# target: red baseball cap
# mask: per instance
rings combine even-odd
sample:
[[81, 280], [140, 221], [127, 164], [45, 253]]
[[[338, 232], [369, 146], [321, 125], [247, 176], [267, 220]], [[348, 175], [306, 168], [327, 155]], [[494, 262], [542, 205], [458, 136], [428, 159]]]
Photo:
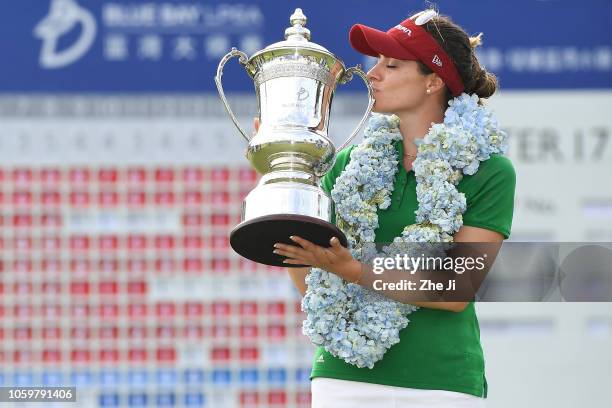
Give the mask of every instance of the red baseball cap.
[[355, 25], [350, 29], [349, 39], [353, 48], [363, 54], [375, 57], [382, 55], [395, 59], [420, 61], [441, 77], [454, 96], [460, 95], [464, 90], [464, 84], [452, 60], [434, 38], [411, 18], [409, 18], [385, 32], [360, 24]]

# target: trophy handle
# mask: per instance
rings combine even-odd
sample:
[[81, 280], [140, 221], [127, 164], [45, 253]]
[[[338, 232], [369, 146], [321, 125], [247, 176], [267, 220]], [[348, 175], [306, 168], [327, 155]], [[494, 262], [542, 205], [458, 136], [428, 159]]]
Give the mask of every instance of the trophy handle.
[[361, 130], [367, 119], [372, 109], [375, 102], [373, 95], [373, 90], [371, 85], [367, 77], [365, 72], [361, 69], [361, 65], [359, 64], [355, 66], [347, 69], [342, 77], [340, 82], [343, 84], [353, 79], [353, 74], [358, 75], [364, 82], [368, 90], [368, 105], [364, 114], [360, 121], [355, 129], [348, 138], [337, 150], [337, 152], [345, 148], [354, 138]]
[[239, 57], [239, 64], [246, 65], [248, 58], [244, 52], [240, 51], [233, 47], [221, 60], [218, 66], [217, 71], [215, 78], [215, 81], [219, 95], [226, 110], [236, 127], [247, 142], [250, 142], [251, 138], [244, 130], [239, 123], [228, 103], [222, 85], [221, 79], [223, 71], [224, 66], [230, 59], [235, 57]]

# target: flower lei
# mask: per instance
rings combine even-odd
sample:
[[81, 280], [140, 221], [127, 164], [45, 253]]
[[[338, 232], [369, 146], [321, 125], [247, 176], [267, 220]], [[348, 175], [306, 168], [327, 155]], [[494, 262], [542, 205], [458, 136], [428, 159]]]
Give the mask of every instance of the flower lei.
[[[453, 236], [462, 226], [462, 215], [466, 209], [466, 197], [455, 188], [464, 175], [476, 173], [480, 162], [488, 159], [492, 153], [505, 153], [506, 133], [500, 130], [490, 111], [478, 104], [478, 97], [464, 94], [450, 101], [442, 124], [433, 124], [424, 139], [417, 141], [418, 153], [413, 165], [417, 183], [417, 198], [416, 223], [405, 228], [394, 243], [419, 242], [452, 242]], [[406, 316], [419, 308], [398, 302], [359, 285], [347, 282], [335, 274], [313, 267], [305, 279], [308, 287], [302, 302], [302, 310], [308, 315], [303, 323], [303, 332], [315, 345], [322, 346], [333, 355], [359, 367], [372, 368], [390, 347], [399, 342], [399, 332], [410, 322]], [[346, 234], [351, 254], [363, 263], [375, 256], [373, 245], [364, 245], [374, 242], [378, 222], [377, 209], [389, 208], [398, 161], [393, 142], [401, 139], [398, 117], [374, 114], [365, 130], [365, 138], [351, 153], [351, 160], [336, 182], [331, 194], [336, 206], [336, 224]]]

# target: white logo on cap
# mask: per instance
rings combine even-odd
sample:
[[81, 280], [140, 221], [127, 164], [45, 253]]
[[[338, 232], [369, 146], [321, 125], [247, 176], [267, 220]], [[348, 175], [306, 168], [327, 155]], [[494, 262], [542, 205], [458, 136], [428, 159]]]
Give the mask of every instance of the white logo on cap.
[[406, 35], [411, 36], [412, 32], [411, 30], [405, 27], [400, 24], [399, 24], [394, 27], [395, 28], [405, 33]]
[[433, 56], [432, 62], [440, 67], [442, 67], [443, 64], [442, 61], [437, 54]]

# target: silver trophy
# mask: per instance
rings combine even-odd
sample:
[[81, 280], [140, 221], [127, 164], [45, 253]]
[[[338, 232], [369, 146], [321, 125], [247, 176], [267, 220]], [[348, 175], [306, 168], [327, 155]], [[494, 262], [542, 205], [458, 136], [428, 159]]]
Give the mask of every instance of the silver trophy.
[[[248, 144], [246, 156], [252, 165], [262, 176], [258, 184], [246, 197], [242, 206], [242, 222], [231, 231], [230, 244], [237, 253], [258, 263], [281, 266], [284, 257], [273, 254], [273, 244], [277, 242], [292, 244], [288, 236], [297, 235], [321, 246], [329, 246], [330, 239], [335, 236], [346, 246], [346, 238], [340, 229], [330, 223], [332, 204], [330, 197], [319, 186], [319, 180], [334, 164], [336, 149], [328, 136], [328, 125], [332, 99], [337, 84], [349, 82], [355, 74], [362, 78], [368, 89], [369, 102], [365, 113], [356, 128], [338, 150], [347, 146], [362, 128], [374, 104], [372, 89], [363, 70], [358, 66], [346, 69], [343, 62], [322, 46], [310, 41], [310, 31], [305, 27], [307, 20], [299, 7], [290, 17], [291, 26], [285, 30], [285, 41], [275, 43], [257, 52], [249, 58], [246, 54], [234, 48], [222, 58], [218, 66], [215, 81], [222, 101], [231, 119]], [[259, 112], [259, 129], [252, 138], [239, 124], [226, 99], [221, 81], [224, 66], [235, 56], [254, 80]]]

